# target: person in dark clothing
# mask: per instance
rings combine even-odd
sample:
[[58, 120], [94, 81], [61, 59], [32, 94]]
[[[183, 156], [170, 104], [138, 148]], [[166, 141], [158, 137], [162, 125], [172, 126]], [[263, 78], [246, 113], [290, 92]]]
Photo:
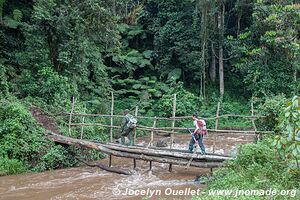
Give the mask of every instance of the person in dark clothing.
[[135, 125], [136, 121], [133, 117], [133, 116], [129, 114], [129, 110], [127, 109], [125, 110], [124, 111], [124, 117], [122, 121], [121, 128], [121, 144], [124, 145], [125, 145], [125, 136], [129, 138], [130, 142], [129, 146], [133, 146], [134, 145], [133, 130], [135, 129]]

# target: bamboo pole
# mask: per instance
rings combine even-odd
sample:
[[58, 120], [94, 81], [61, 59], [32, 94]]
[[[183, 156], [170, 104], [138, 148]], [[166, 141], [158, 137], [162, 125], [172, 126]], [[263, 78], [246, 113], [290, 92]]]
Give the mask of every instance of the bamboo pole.
[[[217, 117], [213, 117], [207, 118], [199, 116], [201, 118], [205, 120], [213, 120], [222, 118], [235, 117], [255, 119], [258, 118], [264, 118], [267, 116], [250, 116], [231, 114], [226, 114], [224, 115], [220, 115]], [[156, 117], [158, 121], [159, 120], [166, 120], [171, 121], [178, 120], [178, 121], [182, 120], [186, 120], [192, 118], [189, 116], [181, 116], [179, 117], [172, 117], [168, 118], [162, 117]], [[72, 113], [73, 116], [80, 116], [99, 117], [112, 117], [112, 115], [104, 114], [92, 114], [76, 113]], [[146, 119], [154, 119], [154, 117], [138, 116], [135, 118]], [[61, 116], [65, 115], [69, 117], [70, 113], [63, 113], [54, 114], [57, 116]], [[125, 117], [122, 115], [113, 115], [113, 117], [121, 118]]]
[[155, 116], [153, 123], [153, 126], [151, 132], [151, 139], [147, 147], [148, 149], [148, 147], [153, 145], [154, 135], [154, 131], [156, 127], [156, 123], [157, 121]]
[[220, 105], [220, 102], [218, 102], [217, 106], [216, 119], [215, 126], [215, 130], [219, 129], [218, 128], [218, 124], [219, 114]]
[[169, 172], [172, 172], [172, 164], [169, 164]]
[[133, 158], [133, 162], [134, 164], [133, 169], [136, 169], [136, 165], [137, 167], [136, 162], [136, 158]]
[[113, 140], [113, 120], [114, 106], [114, 94], [115, 93], [111, 92], [111, 99], [112, 97], [111, 104], [111, 111], [110, 124], [111, 128], [110, 126], [110, 142], [114, 141]]
[[[137, 132], [135, 131], [138, 129], [134, 128], [134, 144], [136, 144], [136, 136]], [[138, 113], [138, 106], [136, 106], [135, 109], [135, 117], [137, 117]]]
[[[253, 101], [251, 101], [251, 116], [254, 116], [254, 108]], [[255, 123], [255, 119], [252, 119], [252, 124], [255, 132], [256, 130], [257, 132], [257, 129]]]
[[216, 147], [216, 133], [211, 134], [213, 135], [213, 153], [215, 153]]
[[72, 96], [71, 101], [71, 111], [69, 117], [69, 136], [71, 133], [71, 129], [72, 115], [74, 111], [75, 98], [76, 97]]
[[109, 158], [109, 167], [113, 166], [112, 165], [112, 155], [110, 153]]
[[171, 148], [173, 148], [174, 136], [174, 132], [173, 134], [175, 125], [176, 107], [176, 94], [174, 94], [173, 99], [173, 107], [172, 118], [173, 116], [172, 126], [171, 141], [170, 149]]
[[[218, 128], [218, 122], [219, 114], [220, 106], [220, 102], [218, 102], [216, 116], [216, 120], [215, 129], [217, 132]], [[216, 133], [213, 133], [213, 153], [215, 153], [216, 145]]]
[[[82, 140], [83, 136], [83, 132], [84, 126], [81, 126], [81, 133], [80, 137]], [[85, 118], [85, 116], [83, 116], [82, 120], [82, 124], [84, 124]], [[84, 106], [84, 114], [86, 111], [86, 103]]]
[[[223, 130], [207, 129], [207, 131], [221, 133], [230, 133], [234, 134], [234, 133], [238, 134], [240, 133], [246, 135], [253, 135], [256, 133], [262, 133], [271, 134], [275, 132], [271, 131], [251, 131], [231, 130]], [[72, 123], [71, 126], [98, 126], [111, 128], [109, 127], [121, 129], [120, 128], [120, 126], [115, 126], [106, 125], [98, 123]], [[137, 126], [137, 129], [148, 131], [152, 131], [153, 130], [157, 132], [170, 134], [170, 131], [165, 131], [159, 127], [159, 128], [148, 127], [144, 126]], [[186, 130], [186, 128], [173, 127], [175, 128], [173, 129], [180, 130]], [[164, 127], [168, 129], [172, 129], [172, 127]], [[176, 134], [181, 134], [178, 132], [173, 132]]]

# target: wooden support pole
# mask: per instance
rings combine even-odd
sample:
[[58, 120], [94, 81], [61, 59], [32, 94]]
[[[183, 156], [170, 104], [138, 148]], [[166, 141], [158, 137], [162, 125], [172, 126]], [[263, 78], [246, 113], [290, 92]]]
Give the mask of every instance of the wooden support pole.
[[210, 168], [210, 174], [212, 177], [213, 173], [213, 168]]
[[[134, 132], [134, 146], [136, 143], [136, 136], [137, 132], [135, 131], [137, 130], [135, 127]], [[135, 117], [139, 116], [138, 115], [138, 106], [136, 106], [135, 111]]]
[[113, 166], [112, 165], [112, 155], [110, 153], [109, 158], [109, 167]]
[[114, 94], [115, 93], [111, 92], [111, 99], [112, 97], [111, 104], [111, 111], [110, 126], [110, 142], [114, 141], [113, 140], [113, 120], [114, 106]]
[[[81, 133], [80, 137], [82, 140], [83, 136], [83, 132], [84, 126], [81, 126]], [[82, 124], [84, 124], [85, 118], [85, 116], [83, 116], [82, 120]], [[84, 111], [82, 112], [86, 113], [86, 103], [84, 106]]]
[[172, 164], [169, 164], [169, 172], [172, 172]]
[[149, 161], [149, 165], [150, 165], [149, 169], [152, 170], [152, 161]]
[[69, 129], [69, 136], [71, 133], [71, 129], [72, 115], [74, 111], [75, 98], [76, 97], [72, 96], [71, 101], [71, 111], [69, 117], [69, 125], [68, 123]]
[[[254, 116], [254, 112], [253, 99], [251, 102], [251, 116]], [[257, 130], [255, 123], [255, 119], [253, 117], [252, 122], [252, 123], [254, 131], [258, 131]]]
[[216, 132], [214, 132], [213, 135], [213, 153], [215, 153], [216, 147]]
[[220, 102], [218, 102], [216, 115], [216, 119], [215, 130], [218, 130], [218, 124], [219, 114], [220, 106]]
[[152, 146], [153, 146], [154, 134], [154, 130], [156, 127], [156, 123], [157, 121], [156, 116], [154, 117], [153, 126], [151, 132], [151, 139], [147, 147]]
[[[220, 107], [220, 103], [219, 101], [217, 105], [216, 118], [215, 129], [217, 132], [218, 128], [218, 123], [219, 115]], [[213, 136], [213, 153], [215, 153], [216, 147], [216, 134], [214, 131]]]
[[[176, 94], [174, 94], [173, 101], [173, 107], [172, 118], [173, 116], [172, 126], [173, 130], [172, 128], [172, 132], [174, 132], [175, 123], [176, 119], [175, 120], [176, 114]], [[171, 143], [170, 148], [173, 148], [174, 137], [174, 133], [171, 133]]]
[[134, 163], [134, 167], [132, 168], [136, 169], [136, 159], [134, 157], [133, 161]]

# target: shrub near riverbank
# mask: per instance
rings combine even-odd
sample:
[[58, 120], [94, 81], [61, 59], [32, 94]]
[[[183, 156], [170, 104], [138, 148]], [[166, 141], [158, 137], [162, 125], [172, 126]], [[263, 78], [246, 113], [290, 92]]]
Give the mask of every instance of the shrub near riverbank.
[[53, 169], [75, 165], [66, 149], [59, 145], [57, 145], [45, 139], [43, 129], [38, 125], [25, 105], [18, 101], [15, 97], [9, 96], [0, 100], [0, 175], [21, 173], [29, 170], [34, 171], [41, 171], [49, 169]]

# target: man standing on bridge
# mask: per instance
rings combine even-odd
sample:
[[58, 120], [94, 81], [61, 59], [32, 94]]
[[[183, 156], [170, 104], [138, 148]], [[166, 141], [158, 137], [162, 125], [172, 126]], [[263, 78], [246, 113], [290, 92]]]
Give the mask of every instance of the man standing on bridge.
[[195, 129], [193, 133], [192, 132], [192, 137], [189, 144], [189, 152], [192, 153], [194, 148], [194, 145], [197, 141], [201, 150], [201, 154], [205, 154], [205, 147], [203, 143], [203, 137], [206, 133], [206, 124], [204, 120], [198, 119], [197, 113], [194, 113], [192, 116], [194, 127], [195, 125]]
[[134, 144], [133, 132], [136, 127], [137, 120], [131, 115], [130, 116], [129, 111], [130, 110], [126, 109], [124, 111], [124, 117], [122, 121], [121, 128], [121, 144], [124, 145], [125, 145], [125, 136], [128, 136], [130, 141], [130, 142], [129, 146], [133, 146]]

